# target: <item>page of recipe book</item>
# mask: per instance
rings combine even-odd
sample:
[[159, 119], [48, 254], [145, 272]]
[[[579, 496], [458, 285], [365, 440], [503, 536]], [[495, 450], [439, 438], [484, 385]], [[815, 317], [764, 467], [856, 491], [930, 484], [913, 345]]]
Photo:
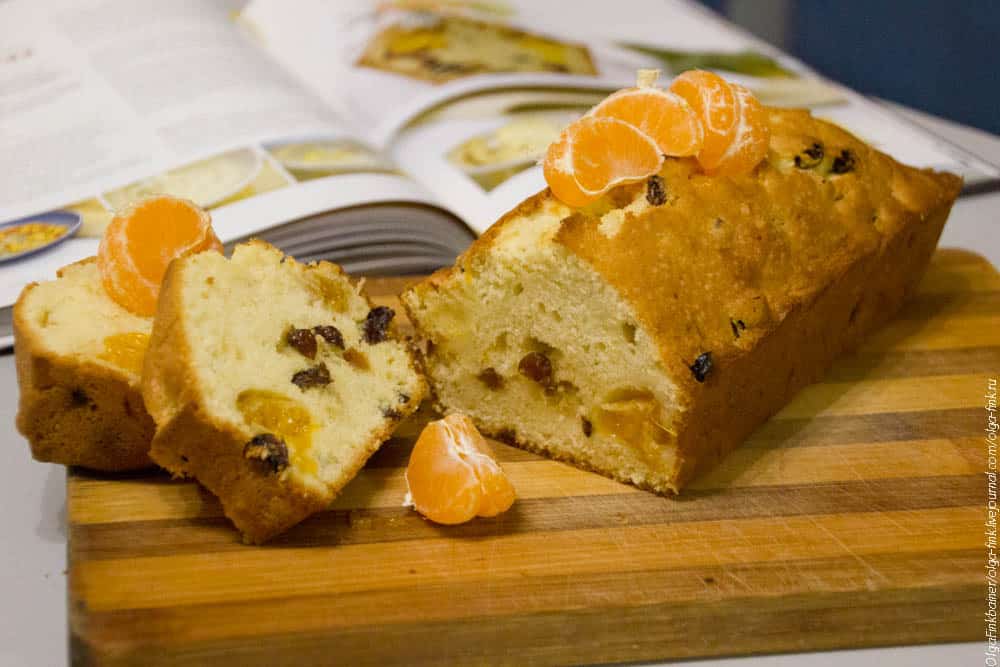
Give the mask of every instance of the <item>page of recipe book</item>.
[[751, 89], [766, 105], [811, 107], [816, 115], [834, 121], [905, 163], [957, 172], [973, 185], [1000, 179], [1000, 170], [916, 127], [877, 104], [844, 87], [825, 80], [799, 62], [756, 39], [696, 3], [685, 0], [621, 0], [613, 2], [395, 0], [389, 2], [301, 0], [292, 12], [281, 0], [253, 0], [242, 13], [270, 54], [317, 96], [339, 111], [370, 144], [384, 149], [397, 165], [415, 176], [447, 207], [480, 231], [527, 196], [544, 187], [540, 168], [532, 166], [561, 128], [613, 90], [634, 85], [638, 68], [660, 68], [665, 82], [676, 73], [695, 66], [713, 69]]
[[53, 278], [56, 268], [93, 254], [114, 210], [141, 196], [162, 191], [189, 198], [211, 211], [218, 236], [227, 244], [259, 235], [303, 260], [329, 258], [353, 272], [418, 273], [446, 264], [499, 216], [545, 185], [537, 160], [561, 129], [613, 89], [632, 85], [638, 68], [661, 68], [665, 79], [691, 67], [713, 68], [751, 88], [767, 105], [808, 106], [906, 163], [959, 172], [972, 184], [999, 179], [1000, 171], [920, 130], [849, 90], [821, 79], [801, 64], [740, 31], [695, 3], [678, 0], [620, 0], [614, 3], [575, 3], [520, 0], [300, 0], [296, 2], [217, 0], [50, 0], [35, 2], [14, 0], [0, 5], [0, 166], [8, 177], [0, 187], [0, 223], [59, 209], [81, 217], [78, 236], [35, 256], [0, 265], [0, 345], [10, 343], [10, 308], [25, 282]]

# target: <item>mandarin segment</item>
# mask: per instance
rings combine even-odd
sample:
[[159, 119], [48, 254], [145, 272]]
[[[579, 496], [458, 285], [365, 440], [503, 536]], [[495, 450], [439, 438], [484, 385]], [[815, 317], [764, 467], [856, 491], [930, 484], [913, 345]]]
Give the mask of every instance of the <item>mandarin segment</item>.
[[413, 506], [421, 514], [434, 522], [449, 525], [464, 523], [477, 515], [483, 493], [479, 481], [472, 466], [460, 455], [454, 443], [450, 442], [443, 428], [428, 425], [414, 446], [405, 475]]
[[207, 250], [222, 251], [222, 245], [212, 229], [208, 214], [189, 201], [168, 196], [157, 196], [138, 201], [116, 215], [106, 230], [98, 249], [97, 262], [105, 289], [111, 298], [124, 308], [135, 314], [148, 317], [154, 315], [160, 286], [169, 264], [173, 259]]
[[708, 173], [720, 175], [730, 175], [749, 172], [767, 156], [770, 138], [770, 129], [767, 112], [753, 94], [743, 86], [730, 84], [737, 98], [739, 113], [736, 132], [731, 145]]
[[414, 508], [425, 517], [437, 523], [452, 525], [466, 522], [476, 516], [491, 517], [508, 510], [515, 498], [514, 488], [497, 462], [488, 444], [467, 416], [453, 413], [441, 420], [430, 422], [423, 430], [414, 446], [405, 475], [409, 492]]
[[584, 206], [596, 200], [599, 195], [589, 194], [582, 191], [573, 173], [572, 157], [570, 146], [570, 137], [573, 125], [565, 128], [557, 141], [550, 145], [543, 163], [543, 175], [554, 195], [569, 206], [578, 207]]
[[614, 93], [596, 106], [590, 113], [595, 116], [617, 118], [634, 126], [649, 136], [664, 155], [678, 157], [695, 155], [701, 150], [704, 139], [703, 129], [692, 107], [681, 96], [659, 89], [650, 87], [627, 89]]
[[543, 170], [550, 187], [555, 195], [570, 206], [582, 206], [593, 201], [602, 194], [618, 184], [643, 179], [659, 171], [664, 159], [653, 140], [631, 124], [615, 118], [587, 115], [570, 124], [557, 141], [550, 146], [543, 164]]
[[663, 157], [652, 139], [628, 123], [614, 118], [585, 117], [576, 122], [580, 124], [572, 138], [572, 150], [574, 173], [577, 182], [585, 193], [602, 193], [621, 183], [643, 179], [658, 172], [663, 162]]
[[580, 207], [588, 205], [617, 185], [647, 178], [660, 170], [665, 157], [695, 157], [702, 169], [709, 174], [732, 175], [751, 171], [767, 154], [769, 139], [769, 124], [767, 112], [747, 89], [727, 82], [712, 72], [694, 69], [678, 76], [667, 91], [654, 87], [658, 70], [640, 70], [637, 87], [617, 91], [598, 104], [585, 116], [570, 124], [549, 147], [542, 164], [545, 178], [553, 194], [569, 206]]
[[700, 121], [704, 132], [703, 146], [697, 154], [697, 160], [704, 169], [713, 169], [732, 143], [736, 130], [738, 112], [736, 95], [728, 83], [721, 77], [711, 72], [700, 70], [690, 70], [676, 77], [670, 87], [670, 91], [685, 99], [692, 108]]
[[509, 509], [515, 500], [515, 492], [513, 486], [491, 454], [479, 454], [479, 476], [483, 491], [478, 516], [485, 517], [493, 517]]

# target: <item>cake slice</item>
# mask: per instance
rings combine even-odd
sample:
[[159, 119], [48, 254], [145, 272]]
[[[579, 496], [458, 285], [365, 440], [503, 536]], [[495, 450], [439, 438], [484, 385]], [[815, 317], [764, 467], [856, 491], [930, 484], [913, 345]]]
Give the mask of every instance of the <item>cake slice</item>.
[[56, 280], [27, 285], [12, 310], [16, 366], [20, 390], [17, 428], [29, 441], [33, 457], [40, 461], [80, 466], [103, 471], [120, 471], [152, 466], [147, 454], [155, 426], [143, 404], [140, 388], [142, 362], [153, 319], [134, 315], [113, 301], [103, 288], [95, 257], [61, 268]]
[[394, 333], [391, 308], [373, 306], [348, 280], [339, 267], [326, 261], [304, 266], [260, 240], [236, 246], [230, 261], [215, 253], [202, 253], [173, 262], [162, 287], [143, 376], [143, 396], [157, 427], [150, 454], [155, 462], [176, 475], [192, 476], [220, 499], [225, 512], [248, 541], [260, 543], [325, 507], [390, 435], [398, 422], [417, 408], [427, 389], [410, 350]]
[[528, 199], [489, 229], [451, 268], [439, 272], [402, 295], [405, 306], [423, 341], [428, 376], [441, 410], [467, 413], [481, 430], [502, 440], [656, 492], [677, 492], [696, 474], [713, 466], [804, 386], [822, 376], [834, 358], [892, 316], [923, 274], [962, 182], [957, 176], [905, 167], [840, 129], [801, 110], [766, 110], [771, 135], [766, 157], [749, 173], [731, 176], [707, 176], [691, 158], [667, 158], [661, 170], [647, 181], [618, 186], [583, 208], [570, 208], [546, 190]]

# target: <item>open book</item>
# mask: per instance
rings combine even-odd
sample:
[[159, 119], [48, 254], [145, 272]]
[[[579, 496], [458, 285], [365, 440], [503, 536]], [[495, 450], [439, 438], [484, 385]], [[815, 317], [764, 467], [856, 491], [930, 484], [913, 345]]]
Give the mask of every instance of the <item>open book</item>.
[[0, 5], [0, 128], [0, 224], [63, 212], [81, 221], [77, 235], [34, 255], [0, 264], [0, 345], [10, 345], [10, 308], [25, 283], [52, 278], [57, 268], [92, 254], [115, 209], [142, 195], [161, 192], [187, 197], [211, 211], [217, 234], [227, 245], [257, 235], [304, 260], [328, 258], [357, 273], [420, 273], [448, 263], [498, 216], [545, 185], [536, 161], [563, 127], [612, 90], [633, 84], [637, 68], [661, 68], [668, 77], [693, 66], [714, 69], [750, 88], [766, 105], [808, 106], [904, 162], [958, 172], [974, 185], [1000, 177], [1000, 171], [912, 126], [867, 99], [824, 79], [692, 2], [660, 0], [573, 3], [532, 0], [257, 0], [253, 2], [178, 0], [14, 0]]

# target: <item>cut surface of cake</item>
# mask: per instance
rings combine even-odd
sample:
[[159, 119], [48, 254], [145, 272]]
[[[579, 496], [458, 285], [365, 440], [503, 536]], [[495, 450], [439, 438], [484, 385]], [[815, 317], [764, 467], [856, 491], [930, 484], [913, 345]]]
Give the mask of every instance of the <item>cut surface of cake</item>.
[[20, 392], [17, 428], [29, 441], [34, 459], [107, 471], [120, 471], [151, 466], [148, 451], [155, 427], [143, 404], [140, 389], [142, 363], [153, 319], [134, 315], [112, 300], [104, 290], [94, 257], [60, 269], [56, 280], [26, 286], [14, 308], [13, 321], [16, 363]]
[[706, 176], [692, 159], [667, 158], [659, 173], [642, 182], [617, 186], [589, 205], [572, 209], [546, 190], [522, 203], [493, 226], [450, 268], [437, 273], [402, 296], [425, 349], [425, 368], [440, 409], [468, 413], [483, 433], [656, 492], [677, 492], [694, 476], [714, 465], [805, 385], [821, 377], [834, 358], [892, 315], [922, 276], [962, 182], [957, 176], [905, 167], [841, 129], [802, 110], [766, 110], [771, 136], [766, 158], [749, 173], [730, 176]]
[[143, 377], [143, 397], [158, 427], [150, 454], [157, 463], [177, 475], [192, 476], [220, 499], [225, 512], [248, 541], [260, 543], [326, 506], [391, 433], [398, 422], [417, 408], [427, 389], [409, 347], [394, 334], [391, 308], [373, 306], [334, 264], [323, 262], [303, 266], [260, 240], [237, 246], [230, 261], [215, 253], [202, 253], [173, 262], [162, 287]]

